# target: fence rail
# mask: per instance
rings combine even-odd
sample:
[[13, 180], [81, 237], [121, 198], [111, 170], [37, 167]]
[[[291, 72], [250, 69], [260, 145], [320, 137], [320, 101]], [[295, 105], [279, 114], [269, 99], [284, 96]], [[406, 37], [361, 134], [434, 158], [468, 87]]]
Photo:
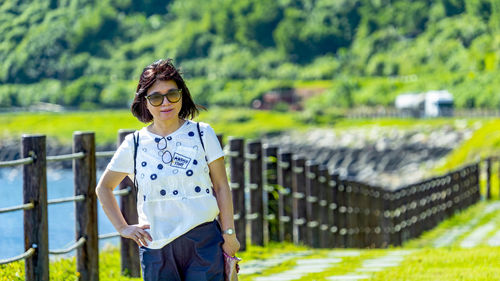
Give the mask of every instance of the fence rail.
[[32, 202], [24, 204], [15, 206], [3, 208], [0, 209], [0, 213], [4, 213], [11, 212], [19, 210], [26, 210], [33, 209], [34, 205], [34, 203]]
[[[287, 241], [319, 248], [343, 247], [358, 248], [399, 245], [433, 227], [446, 218], [480, 200], [479, 181], [481, 169], [487, 174], [485, 199], [491, 199], [491, 181], [493, 164], [500, 161], [500, 157], [489, 157], [478, 162], [446, 174], [393, 190], [341, 178], [336, 174], [330, 173], [326, 167], [288, 151], [256, 141], [247, 143], [241, 138], [230, 138], [226, 147], [226, 155], [230, 168], [230, 187], [233, 195], [235, 228], [243, 252], [248, 243], [265, 246], [271, 241]], [[23, 165], [23, 186], [24, 204], [0, 209], [0, 213], [24, 210], [24, 230], [25, 252], [15, 257], [0, 260], [0, 265], [25, 259], [25, 279], [30, 280], [48, 280], [48, 254], [63, 254], [76, 250], [77, 268], [81, 280], [98, 280], [98, 240], [119, 237], [119, 233], [97, 234], [96, 159], [113, 156], [113, 151], [95, 152], [94, 133], [74, 132], [73, 153], [64, 155], [45, 156], [45, 136], [22, 136], [21, 160], [0, 162], [0, 167]], [[47, 205], [75, 201], [76, 236], [78, 240], [65, 249], [48, 250]], [[47, 162], [73, 160], [75, 195], [70, 197], [47, 200], [46, 169]], [[126, 178], [112, 194], [120, 197], [120, 208], [127, 222], [131, 224], [137, 224], [136, 192], [130, 179]], [[138, 248], [133, 240], [121, 238], [122, 271], [132, 277], [140, 277]], [[118, 145], [122, 142], [130, 130], [119, 130]]]
[[33, 248], [29, 248], [26, 252], [17, 256], [5, 259], [1, 259], [0, 261], [0, 265], [5, 264], [11, 263], [17, 261], [29, 258], [34, 255], [35, 251], [35, 249]]
[[21, 165], [27, 165], [32, 163], [33, 162], [33, 158], [32, 157], [28, 157], [26, 158], [20, 159], [8, 161], [4, 161], [0, 162], [0, 167], [5, 167]]
[[59, 255], [64, 254], [66, 254], [74, 250], [83, 246], [86, 241], [87, 240], [83, 237], [80, 237], [77, 241], [68, 247], [64, 249], [53, 250], [49, 251], [49, 254]]

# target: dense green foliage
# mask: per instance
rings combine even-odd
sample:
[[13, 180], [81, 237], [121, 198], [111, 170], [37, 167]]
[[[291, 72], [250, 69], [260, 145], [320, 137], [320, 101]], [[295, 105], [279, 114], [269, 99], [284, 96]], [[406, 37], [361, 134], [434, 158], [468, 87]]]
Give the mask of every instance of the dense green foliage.
[[266, 91], [278, 87], [288, 87], [298, 80], [332, 80], [325, 94], [309, 101], [307, 106], [316, 111], [323, 111], [329, 106], [348, 107], [359, 105], [391, 104], [398, 93], [443, 89], [449, 89], [455, 96], [457, 107], [500, 107], [499, 79], [500, 47], [500, 4], [493, 0], [411, 0], [289, 0], [269, 1], [247, 0], [182, 1], [140, 0], [5, 0], [0, 6], [0, 107], [24, 106], [41, 101], [85, 108], [106, 107], [124, 107], [130, 102], [136, 81], [143, 67], [158, 58], [171, 57], [182, 67], [197, 102], [206, 105], [214, 104], [247, 106]]

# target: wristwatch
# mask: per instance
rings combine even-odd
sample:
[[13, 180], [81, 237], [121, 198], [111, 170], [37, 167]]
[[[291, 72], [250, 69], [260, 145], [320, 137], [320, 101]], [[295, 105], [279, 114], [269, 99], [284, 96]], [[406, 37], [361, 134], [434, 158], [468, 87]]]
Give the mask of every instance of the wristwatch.
[[234, 230], [235, 229], [229, 228], [225, 230], [224, 229], [223, 234], [231, 235], [235, 233]]

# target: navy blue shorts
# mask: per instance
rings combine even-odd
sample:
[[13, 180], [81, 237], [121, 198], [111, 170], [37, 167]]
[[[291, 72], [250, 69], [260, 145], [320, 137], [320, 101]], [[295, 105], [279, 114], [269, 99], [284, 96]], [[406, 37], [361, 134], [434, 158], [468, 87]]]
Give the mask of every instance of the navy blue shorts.
[[202, 224], [196, 227], [168, 244], [160, 249], [151, 249], [144, 247], [139, 248], [143, 277], [145, 281], [224, 281], [224, 266], [222, 246], [223, 239], [218, 221], [214, 220], [215, 221]]

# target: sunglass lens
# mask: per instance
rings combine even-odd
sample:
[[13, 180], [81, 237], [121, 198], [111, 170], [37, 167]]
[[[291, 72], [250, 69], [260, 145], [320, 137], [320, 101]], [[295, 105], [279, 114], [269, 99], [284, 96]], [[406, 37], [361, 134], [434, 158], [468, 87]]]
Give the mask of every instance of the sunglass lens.
[[160, 94], [154, 94], [149, 97], [150, 103], [154, 106], [158, 106], [162, 104], [163, 102], [163, 96]]
[[181, 91], [179, 90], [172, 90], [167, 93], [167, 98], [170, 102], [174, 103], [179, 101], [181, 96]]

